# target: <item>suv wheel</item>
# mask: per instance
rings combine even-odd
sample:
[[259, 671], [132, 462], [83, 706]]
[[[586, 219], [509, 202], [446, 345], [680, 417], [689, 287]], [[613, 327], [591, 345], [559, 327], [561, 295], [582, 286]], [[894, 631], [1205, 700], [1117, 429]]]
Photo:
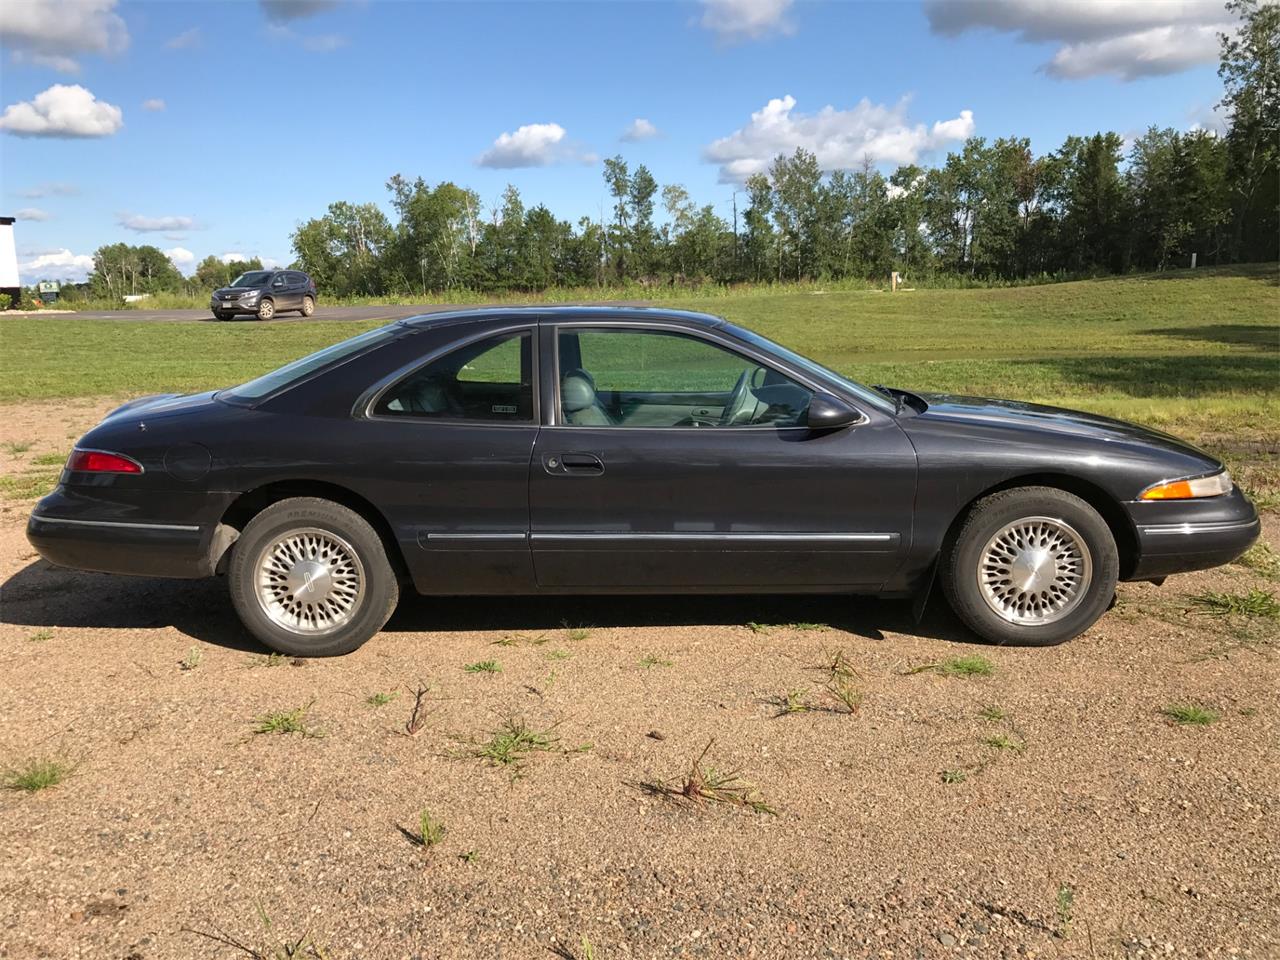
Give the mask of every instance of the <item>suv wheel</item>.
[[302, 497], [277, 502], [253, 518], [233, 546], [228, 573], [231, 600], [245, 627], [267, 646], [287, 655], [309, 657], [342, 655], [357, 649], [382, 628], [398, 604], [399, 584], [378, 534], [363, 517], [346, 507], [325, 499]]
[[301, 315], [305, 317], [309, 317], [313, 315], [315, 310], [315, 300], [309, 295], [303, 297], [301, 311]]
[[1045, 646], [1064, 642], [1084, 632], [1105, 612], [1114, 597], [1119, 565], [1118, 551], [1110, 529], [1100, 515], [1085, 501], [1065, 491], [1047, 487], [1023, 487], [996, 493], [978, 502], [965, 518], [953, 542], [943, 550], [940, 569], [942, 585], [950, 605], [967, 626], [989, 641], [1012, 645]]
[[257, 318], [260, 320], [269, 320], [273, 318], [275, 314], [275, 309], [273, 301], [268, 298], [264, 298], [260, 303], [257, 312]]

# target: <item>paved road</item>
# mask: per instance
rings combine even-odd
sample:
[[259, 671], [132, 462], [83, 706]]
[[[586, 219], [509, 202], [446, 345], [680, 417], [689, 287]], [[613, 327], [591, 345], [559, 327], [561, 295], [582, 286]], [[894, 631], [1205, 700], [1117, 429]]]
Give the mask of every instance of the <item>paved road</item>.
[[[483, 305], [422, 304], [418, 305], [345, 306], [319, 306], [311, 319], [294, 314], [277, 317], [268, 323], [298, 322], [306, 320], [345, 321], [389, 321], [429, 313], [470, 308]], [[112, 319], [158, 322], [263, 322], [249, 315], [240, 316], [232, 321], [217, 321], [208, 310], [194, 309], [129, 309], [112, 311], [63, 312], [31, 315], [54, 321], [67, 318], [99, 320]], [[647, 306], [645, 301], [608, 301], [613, 306]]]
[[[319, 306], [311, 319], [292, 314], [278, 317], [269, 322], [296, 322], [308, 319], [338, 321], [391, 320], [458, 308], [452, 305], [431, 304], [427, 305], [384, 306]], [[88, 311], [45, 314], [50, 321], [67, 318], [100, 320], [105, 319], [120, 319], [159, 322], [179, 322], [206, 321], [212, 323], [222, 322], [215, 319], [207, 309], [128, 309], [112, 311]], [[245, 315], [228, 322], [259, 322], [253, 316]]]

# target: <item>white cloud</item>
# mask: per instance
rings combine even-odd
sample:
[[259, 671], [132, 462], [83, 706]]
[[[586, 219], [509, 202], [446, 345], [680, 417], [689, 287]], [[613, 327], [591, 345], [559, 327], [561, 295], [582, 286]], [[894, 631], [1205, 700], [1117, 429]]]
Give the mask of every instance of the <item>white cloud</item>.
[[74, 57], [81, 54], [119, 54], [129, 45], [129, 34], [123, 19], [115, 12], [116, 0], [10, 0], [0, 5], [0, 43], [10, 50], [18, 61], [51, 67], [62, 72], [75, 72], [80, 68]]
[[338, 5], [339, 0], [260, 0], [260, 5], [267, 17], [272, 21], [281, 22], [304, 18], [333, 9]]
[[984, 28], [1016, 35], [1022, 42], [1058, 44], [1058, 49], [1042, 69], [1051, 75], [1065, 79], [1111, 74], [1126, 80], [1180, 71], [1201, 63], [1213, 62], [1218, 56], [1217, 34], [1233, 28], [1220, 0], [985, 0], [981, 3], [950, 0], [927, 0], [925, 11], [934, 33], [951, 36]]
[[159, 112], [166, 110], [166, 103], [163, 99], [157, 98], [152, 98], [144, 101], [142, 105], [143, 109], [152, 112]]
[[42, 222], [52, 219], [52, 215], [44, 210], [33, 207], [28, 207], [17, 210], [15, 214], [15, 218], [20, 221], [25, 221]]
[[246, 262], [249, 258], [242, 253], [238, 252], [228, 252], [219, 255], [219, 259], [225, 264], [237, 262]]
[[798, 146], [815, 154], [823, 170], [852, 169], [866, 161], [897, 165], [915, 162], [921, 153], [966, 139], [974, 130], [973, 112], [963, 109], [957, 118], [936, 122], [930, 128], [923, 123], [911, 123], [906, 116], [907, 99], [892, 107], [874, 104], [865, 98], [849, 110], [839, 110], [829, 105], [813, 115], [794, 112], [796, 100], [790, 96], [770, 100], [761, 110], [752, 113], [750, 124], [708, 145], [703, 152], [706, 160], [720, 165], [719, 181], [726, 183], [741, 182], [754, 173], [764, 172], [777, 154], [792, 154]]
[[178, 50], [185, 49], [192, 49], [198, 47], [201, 42], [201, 33], [199, 29], [193, 27], [173, 37], [166, 41], [165, 46], [170, 49]]
[[123, 127], [123, 114], [119, 107], [99, 100], [83, 86], [55, 84], [29, 100], [7, 106], [0, 120], [0, 128], [14, 135], [25, 137], [85, 138], [110, 136]]
[[1219, 52], [1218, 35], [1222, 27], [1201, 25], [1170, 25], [1133, 33], [1110, 39], [1065, 45], [1057, 51], [1045, 69], [1051, 75], [1070, 79], [1109, 74], [1128, 80], [1146, 76], [1176, 73], [1199, 64], [1216, 60]]
[[196, 223], [193, 218], [185, 216], [167, 216], [153, 217], [126, 213], [120, 215], [117, 222], [121, 227], [138, 232], [152, 232], [175, 231], [196, 229]]
[[45, 182], [24, 190], [17, 191], [17, 196], [28, 199], [39, 199], [54, 196], [66, 197], [79, 195], [79, 188], [72, 184], [55, 182]]
[[492, 146], [477, 158], [476, 163], [480, 166], [501, 169], [547, 166], [557, 163], [577, 161], [592, 164], [596, 159], [594, 154], [582, 152], [566, 139], [566, 130], [557, 123], [536, 123], [521, 126], [515, 132], [504, 132], [494, 141]]
[[659, 137], [661, 133], [656, 126], [645, 118], [635, 118], [620, 137], [623, 142], [638, 142]]
[[784, 16], [794, 0], [702, 0], [703, 12], [700, 22], [703, 27], [716, 33], [721, 41], [730, 43], [760, 38], [772, 32], [791, 33], [793, 28]]
[[335, 34], [304, 36], [301, 41], [304, 49], [312, 52], [325, 53], [336, 51], [347, 44], [347, 37]]
[[56, 251], [43, 253], [31, 260], [18, 264], [19, 272], [23, 280], [28, 284], [44, 279], [72, 280], [76, 282], [82, 282], [93, 269], [93, 257], [88, 255], [77, 255], [64, 248]]
[[194, 264], [196, 260], [195, 254], [189, 250], [181, 246], [177, 246], [162, 251], [169, 260], [182, 271]]
[[63, 55], [32, 52], [19, 49], [12, 52], [11, 57], [12, 62], [18, 65], [31, 65], [39, 67], [45, 67], [64, 74], [78, 74], [80, 70], [80, 63], [73, 58]]
[[333, 52], [345, 46], [348, 41], [345, 36], [334, 34], [302, 35], [285, 23], [273, 21], [266, 25], [266, 34], [275, 41], [299, 44], [305, 50], [316, 53], [326, 53]]

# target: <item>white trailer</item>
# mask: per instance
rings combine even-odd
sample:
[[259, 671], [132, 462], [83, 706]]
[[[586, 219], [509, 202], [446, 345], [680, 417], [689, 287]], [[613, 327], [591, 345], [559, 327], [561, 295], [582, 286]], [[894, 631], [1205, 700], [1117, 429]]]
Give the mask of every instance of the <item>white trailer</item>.
[[[16, 218], [0, 216], [0, 300], [10, 297], [15, 305], [20, 297], [21, 290], [18, 271], [13, 226]], [[0, 307], [7, 305], [7, 300], [0, 303]]]

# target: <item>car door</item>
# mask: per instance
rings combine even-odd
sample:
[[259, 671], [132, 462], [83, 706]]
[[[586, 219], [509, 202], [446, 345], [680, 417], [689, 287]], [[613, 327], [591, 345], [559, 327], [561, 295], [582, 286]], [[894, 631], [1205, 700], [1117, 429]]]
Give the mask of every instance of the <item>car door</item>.
[[270, 295], [275, 307], [276, 312], [292, 309], [296, 306], [292, 301], [291, 292], [288, 281], [287, 274], [279, 271], [272, 276], [269, 286]]
[[807, 375], [715, 331], [646, 324], [583, 321], [542, 327], [543, 421], [530, 470], [531, 545], [538, 585], [549, 589], [730, 590], [875, 588], [888, 578], [910, 544], [916, 465], [913, 449], [891, 415], [867, 409], [860, 424], [836, 430], [812, 430], [804, 424], [808, 401], [820, 388]]
[[475, 333], [432, 352], [423, 361], [391, 377], [371, 394], [361, 426], [361, 454], [379, 503], [400, 540], [417, 591], [430, 594], [530, 593], [535, 587], [528, 543], [528, 470], [538, 426], [535, 383], [534, 324], [526, 324]]

